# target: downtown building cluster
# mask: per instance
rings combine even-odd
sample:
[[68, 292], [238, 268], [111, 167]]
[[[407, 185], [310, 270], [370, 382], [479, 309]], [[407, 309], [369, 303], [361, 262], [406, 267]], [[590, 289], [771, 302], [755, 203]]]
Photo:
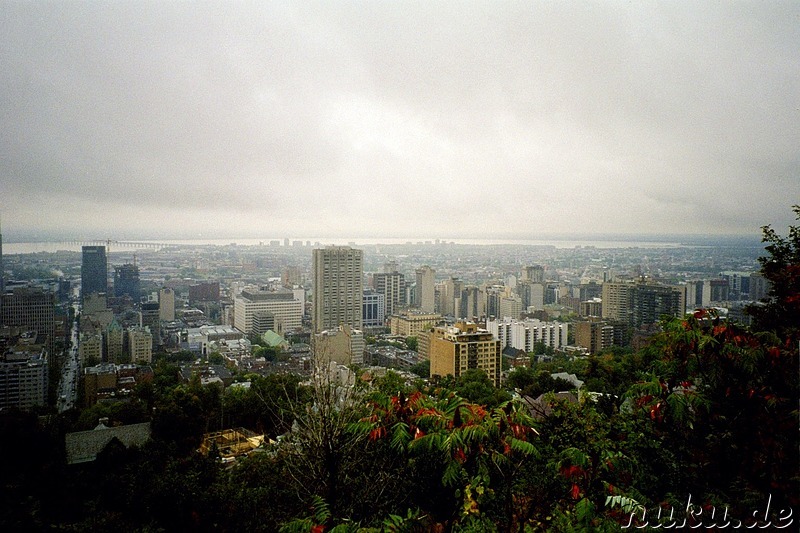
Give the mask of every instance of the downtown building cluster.
[[[722, 268], [718, 277], [693, 277], [670, 283], [636, 270], [616, 275], [608, 269], [594, 272], [594, 263], [586, 261], [581, 277], [566, 276], [564, 266], [526, 264], [491, 269], [473, 258], [463, 262], [474, 270], [458, 271], [460, 260], [446, 260], [447, 254], [460, 253], [451, 243], [409, 244], [412, 253], [346, 246], [316, 246], [300, 243], [273, 243], [253, 248], [234, 246], [187, 252], [169, 249], [121, 259], [112, 266], [105, 246], [84, 246], [80, 256], [80, 326], [77, 349], [83, 366], [93, 368], [104, 365], [149, 364], [158, 352], [190, 352], [203, 361], [213, 354], [222, 354], [227, 364], [243, 371], [309, 371], [315, 360], [340, 365], [385, 365], [408, 368], [419, 361], [430, 360], [432, 377], [461, 374], [472, 367], [484, 370], [497, 385], [502, 378], [503, 359], [540, 351], [579, 354], [596, 353], [613, 345], [628, 345], [649, 334], [662, 316], [678, 316], [699, 306], [729, 306], [729, 299], [767, 294], [768, 288], [757, 273]], [[68, 330], [56, 316], [59, 302], [69, 301], [69, 281], [76, 282], [75, 276], [48, 288], [21, 283], [6, 284], [1, 311], [6, 334], [5, 351], [17, 353], [4, 361], [18, 369], [23, 352], [14, 347], [34, 335], [43, 349], [25, 360], [30, 368], [53, 368], [54, 342]], [[264, 342], [290, 356], [288, 360], [265, 362], [254, 357], [250, 340]], [[415, 337], [416, 351], [393, 346]], [[504, 249], [496, 248], [491, 252], [503, 258]]]

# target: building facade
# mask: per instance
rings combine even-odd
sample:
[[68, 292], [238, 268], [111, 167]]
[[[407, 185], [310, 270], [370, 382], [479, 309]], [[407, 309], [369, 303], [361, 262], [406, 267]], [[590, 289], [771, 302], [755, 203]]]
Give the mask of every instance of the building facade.
[[81, 280], [81, 295], [84, 300], [89, 294], [96, 293], [107, 293], [107, 286], [108, 266], [105, 246], [82, 246], [82, 253]]
[[[635, 328], [645, 324], [657, 323], [663, 315], [680, 317], [684, 314], [686, 307], [686, 286], [674, 286], [645, 282], [604, 282], [602, 286], [602, 318], [611, 321], [624, 323]], [[712, 298], [715, 279], [712, 280]]]
[[386, 311], [385, 310], [385, 295], [377, 292], [365, 289], [363, 299], [363, 325], [365, 328], [370, 327], [379, 327], [385, 324]]
[[392, 315], [390, 318], [390, 327], [392, 335], [409, 336], [416, 336], [420, 333], [430, 329], [437, 325], [441, 321], [442, 317], [439, 313], [426, 313], [419, 311], [420, 312], [408, 311]]
[[53, 354], [55, 339], [55, 294], [37, 287], [16, 287], [0, 296], [0, 324], [12, 327], [18, 327], [30, 331], [34, 331], [45, 339], [45, 345], [49, 354]]
[[316, 363], [323, 368], [331, 362], [335, 362], [342, 365], [359, 364], [364, 364], [365, 342], [363, 332], [347, 325], [343, 325], [337, 328], [314, 334], [312, 338], [312, 350]]
[[171, 288], [163, 288], [159, 290], [159, 306], [160, 320], [169, 322], [175, 320], [175, 291]]
[[384, 319], [397, 311], [406, 305], [405, 297], [406, 291], [405, 278], [403, 274], [396, 271], [391, 272], [377, 273], [373, 275], [373, 279], [375, 292], [384, 295], [385, 308]]
[[332, 246], [313, 250], [313, 300], [312, 323], [314, 332], [318, 333], [327, 330], [337, 329], [342, 325], [347, 325], [359, 330], [363, 329], [363, 251], [343, 246]]
[[129, 296], [134, 302], [138, 302], [141, 296], [140, 287], [139, 268], [134, 264], [122, 264], [124, 265], [114, 267], [114, 297]]
[[15, 407], [25, 410], [46, 405], [47, 401], [48, 377], [48, 358], [45, 346], [36, 342], [36, 335], [32, 332], [25, 332], [0, 354], [0, 409]]
[[428, 265], [424, 265], [415, 271], [416, 279], [416, 286], [414, 294], [414, 305], [420, 309], [423, 313], [434, 313], [436, 301], [435, 294], [435, 270]]
[[128, 328], [128, 342], [130, 354], [130, 360], [136, 363], [141, 362], [152, 363], [152, 348], [153, 343], [151, 334], [146, 328]]
[[528, 352], [534, 352], [537, 342], [555, 350], [568, 345], [568, 324], [560, 322], [548, 322], [537, 319], [520, 320], [505, 318], [500, 320], [496, 319], [487, 319], [485, 328], [500, 341], [502, 349], [509, 347]]
[[429, 352], [431, 377], [450, 375], [457, 378], [470, 369], [480, 369], [484, 371], [495, 386], [499, 386], [502, 367], [501, 343], [490, 332], [479, 328], [476, 324], [460, 322], [452, 326], [432, 328], [427, 334], [428, 340], [425, 344]]
[[589, 354], [595, 354], [614, 345], [614, 327], [606, 322], [600, 321], [579, 321], [574, 323], [575, 333], [575, 343], [576, 345], [587, 349]]
[[296, 298], [294, 292], [287, 290], [279, 291], [244, 291], [234, 299], [234, 327], [248, 335], [264, 333], [267, 329], [290, 331], [301, 326], [304, 307], [304, 303]]

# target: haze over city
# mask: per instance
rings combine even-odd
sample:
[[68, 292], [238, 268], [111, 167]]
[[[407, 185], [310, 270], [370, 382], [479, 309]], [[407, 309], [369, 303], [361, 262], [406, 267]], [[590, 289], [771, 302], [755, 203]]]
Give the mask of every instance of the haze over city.
[[697, 234], [757, 236], [765, 223], [783, 229], [794, 220], [789, 206], [800, 198], [800, 4], [793, 2], [674, 2], [666, 3], [506, 2], [428, 3], [330, 2], [177, 3], [173, 2], [5, 2], [0, 34], [2, 230], [6, 240], [77, 238], [228, 238], [265, 236], [520, 239], [559, 234]]

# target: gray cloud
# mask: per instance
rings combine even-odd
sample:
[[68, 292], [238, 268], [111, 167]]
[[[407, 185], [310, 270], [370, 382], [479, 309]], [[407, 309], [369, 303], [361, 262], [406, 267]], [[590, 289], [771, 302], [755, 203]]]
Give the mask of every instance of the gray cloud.
[[32, 231], [77, 234], [174, 234], [434, 237], [512, 235], [559, 232], [756, 233], [762, 224], [786, 225], [792, 222], [789, 206], [800, 199], [800, 55], [800, 8], [794, 3], [672, 3], [664, 4], [498, 2], [437, 4], [418, 2], [241, 3], [45, 2], [5, 4], [0, 26], [0, 82], [2, 213], [5, 233]]

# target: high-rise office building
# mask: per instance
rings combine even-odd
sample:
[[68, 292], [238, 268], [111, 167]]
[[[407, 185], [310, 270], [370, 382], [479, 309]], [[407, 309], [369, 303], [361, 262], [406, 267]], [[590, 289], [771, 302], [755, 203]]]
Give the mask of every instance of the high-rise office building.
[[140, 282], [138, 265], [133, 264], [126, 264], [114, 267], [114, 297], [129, 296], [134, 302], [138, 302], [140, 298]]
[[105, 361], [116, 363], [122, 362], [124, 351], [124, 330], [120, 324], [114, 318], [106, 328], [104, 333], [105, 351]]
[[17, 287], [3, 295], [0, 316], [0, 325], [25, 328], [26, 330], [35, 332], [43, 339], [49, 354], [54, 357], [53, 349], [55, 340], [55, 294], [37, 287]]
[[393, 314], [406, 305], [405, 296], [405, 279], [403, 274], [396, 271], [391, 272], [375, 273], [373, 277], [375, 292], [384, 295], [385, 314], [384, 318]]
[[432, 314], [435, 310], [435, 270], [429, 266], [425, 265], [416, 270], [416, 280], [415, 299], [414, 304], [423, 312]]
[[269, 329], [276, 331], [291, 331], [301, 326], [304, 309], [304, 302], [296, 297], [294, 291], [284, 290], [278, 291], [242, 291], [241, 295], [234, 298], [234, 327], [248, 335], [264, 333]]
[[175, 320], [175, 291], [171, 288], [163, 288], [159, 290], [159, 302], [160, 320], [170, 322]]
[[385, 307], [385, 295], [371, 290], [364, 291], [363, 312], [363, 323], [364, 327], [379, 327], [384, 325], [386, 316]]
[[287, 266], [283, 271], [281, 277], [281, 281], [284, 287], [292, 288], [293, 287], [302, 284], [302, 272], [300, 268], [296, 266]]
[[81, 282], [82, 286], [81, 291], [82, 299], [93, 293], [107, 293], [107, 263], [106, 250], [105, 246], [82, 246], [82, 253]]
[[457, 309], [456, 299], [460, 299], [464, 285], [463, 281], [455, 277], [451, 277], [440, 284], [440, 299], [439, 303], [440, 307], [439, 312], [443, 315], [455, 317]]
[[537, 310], [543, 309], [546, 302], [546, 284], [542, 282], [534, 281], [527, 279], [520, 280], [515, 289], [517, 293], [522, 301], [522, 309], [526, 311], [530, 309]]
[[140, 314], [141, 318], [140, 327], [147, 327], [152, 336], [152, 350], [156, 352], [161, 345], [160, 324], [160, 307], [158, 302], [150, 302], [141, 304]]
[[342, 325], [347, 325], [360, 330], [363, 326], [363, 251], [344, 246], [333, 246], [313, 250], [313, 289], [314, 293], [312, 321], [314, 332], [335, 329]]

